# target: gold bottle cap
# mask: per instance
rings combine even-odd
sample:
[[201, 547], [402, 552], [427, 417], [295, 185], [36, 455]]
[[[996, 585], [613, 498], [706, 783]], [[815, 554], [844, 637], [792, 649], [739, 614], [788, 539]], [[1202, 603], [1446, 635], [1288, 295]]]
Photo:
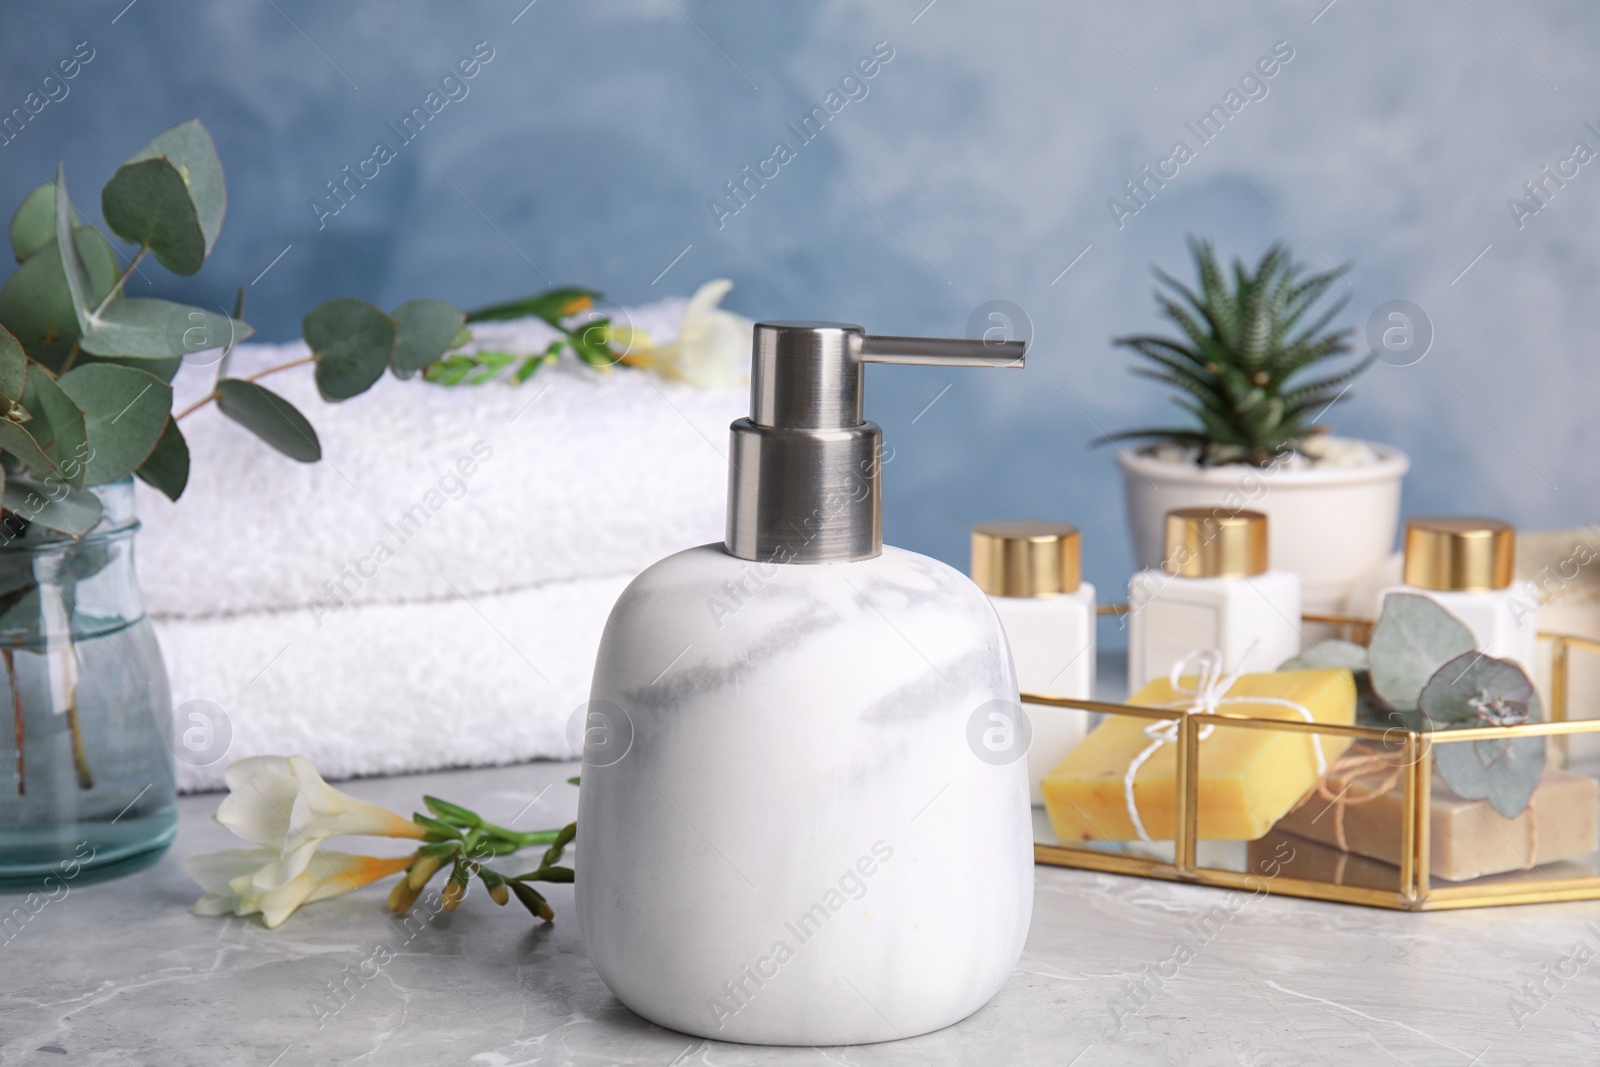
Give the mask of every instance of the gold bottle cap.
[[1515, 548], [1515, 529], [1510, 523], [1490, 518], [1425, 516], [1408, 518], [1405, 529], [1403, 582], [1407, 585], [1425, 589], [1447, 591], [1480, 591], [1506, 588], [1513, 580]]
[[981, 590], [991, 596], [1016, 597], [1047, 597], [1076, 591], [1081, 583], [1081, 541], [1078, 529], [1068, 524], [1038, 521], [989, 522], [973, 527], [971, 537], [971, 576]]
[[1246, 577], [1264, 573], [1269, 567], [1267, 515], [1253, 511], [1230, 512], [1217, 509], [1189, 508], [1171, 510], [1166, 514], [1163, 569], [1173, 575], [1187, 578]]

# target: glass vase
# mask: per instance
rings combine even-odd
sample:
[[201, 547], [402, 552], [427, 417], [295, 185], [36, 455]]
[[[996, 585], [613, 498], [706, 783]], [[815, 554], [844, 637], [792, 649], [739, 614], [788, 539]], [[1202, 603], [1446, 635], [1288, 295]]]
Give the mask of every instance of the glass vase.
[[169, 686], [160, 650], [143, 606], [135, 574], [133, 488], [131, 479], [94, 489], [104, 507], [103, 519], [89, 534], [73, 539], [26, 521], [22, 508], [0, 521], [0, 889], [51, 892], [58, 884], [118, 876], [154, 861], [173, 839], [177, 824]]

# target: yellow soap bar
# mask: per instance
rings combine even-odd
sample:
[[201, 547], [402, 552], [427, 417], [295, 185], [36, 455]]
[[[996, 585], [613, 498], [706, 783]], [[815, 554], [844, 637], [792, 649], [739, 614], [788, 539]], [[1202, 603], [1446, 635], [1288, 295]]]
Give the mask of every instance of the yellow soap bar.
[[[1319, 745], [1329, 766], [1348, 748], [1351, 738], [1274, 730], [1219, 727], [1200, 743], [1197, 828], [1200, 839], [1253, 840], [1262, 837], [1320, 778], [1315, 746]], [[1155, 740], [1145, 730], [1157, 721], [1110, 714], [1042, 782], [1042, 793], [1055, 834], [1063, 841], [1132, 840], [1139, 837], [1128, 808], [1125, 780], [1129, 767]], [[1340, 669], [1251, 674], [1238, 677], [1216, 710], [1221, 715], [1305, 721], [1305, 716], [1275, 699], [1303, 706], [1315, 721], [1348, 725], [1354, 722], [1356, 693], [1351, 672]], [[1158, 746], [1139, 767], [1134, 778], [1133, 796], [1138, 815], [1150, 840], [1172, 840], [1175, 828], [1177, 743]], [[1175, 691], [1167, 679], [1156, 679], [1144, 687], [1128, 702], [1141, 707], [1172, 707], [1177, 717], [1194, 697]], [[1194, 679], [1183, 679], [1181, 684], [1192, 689]]]

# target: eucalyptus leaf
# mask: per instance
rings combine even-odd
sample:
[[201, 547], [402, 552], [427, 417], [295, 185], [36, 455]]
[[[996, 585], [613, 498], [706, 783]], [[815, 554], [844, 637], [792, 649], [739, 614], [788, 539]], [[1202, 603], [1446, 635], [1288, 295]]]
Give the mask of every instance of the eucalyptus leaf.
[[[0, 396], [7, 400], [19, 400], [24, 392], [27, 367], [26, 355], [20, 342], [8, 331], [0, 326]], [[0, 410], [0, 417], [4, 417], [4, 412]]]
[[550, 290], [534, 296], [479, 308], [466, 315], [465, 322], [498, 321], [537, 317], [555, 326], [565, 318], [589, 309], [603, 294], [583, 288], [567, 287]]
[[33, 523], [74, 536], [86, 534], [99, 522], [102, 512], [101, 500], [91, 492], [56, 482], [48, 486], [36, 485], [16, 479], [8, 480], [0, 497], [0, 507]]
[[[236, 345], [231, 339], [229, 343], [224, 347], [222, 354], [218, 361], [216, 376], [219, 381], [228, 376], [228, 372]], [[231, 318], [243, 321], [246, 299], [245, 285], [239, 285]]]
[[83, 262], [76, 252], [76, 243], [72, 238], [72, 221], [74, 213], [66, 187], [63, 163], [59, 163], [55, 187], [56, 238], [61, 251], [62, 265], [76, 320], [81, 332], [86, 330], [94, 305], [92, 301], [92, 281]]
[[1546, 738], [1528, 737], [1512, 739], [1451, 742], [1444, 737], [1435, 737], [1432, 749], [1434, 764], [1445, 784], [1464, 800], [1488, 800], [1494, 811], [1507, 819], [1514, 819], [1526, 810], [1541, 780], [1546, 760]]
[[1418, 704], [1432, 722], [1447, 727], [1477, 727], [1489, 725], [1512, 725], [1543, 720], [1542, 703], [1537, 691], [1523, 669], [1513, 662], [1471, 652], [1459, 656], [1440, 666], [1421, 691]]
[[42, 476], [56, 473], [56, 465], [53, 459], [45, 453], [28, 428], [32, 421], [20, 424], [5, 418], [0, 418], [0, 450], [15, 458], [31, 470]]
[[244, 426], [268, 444], [290, 458], [300, 462], [317, 462], [321, 457], [320, 443], [310, 423], [284, 398], [254, 383], [239, 379], [224, 379], [217, 384], [218, 406], [223, 414]]
[[148, 458], [135, 472], [138, 477], [167, 496], [170, 500], [177, 501], [185, 489], [190, 469], [190, 455], [187, 444], [175, 420], [169, 416], [162, 434]]
[[57, 384], [85, 414], [87, 439], [90, 450], [84, 484], [101, 485], [127, 477], [147, 461], [169, 422], [172, 400], [172, 387], [154, 375], [138, 368], [108, 363], [96, 363], [75, 368], [60, 378]]
[[240, 342], [253, 334], [253, 328], [244, 322], [199, 308], [158, 299], [118, 298], [100, 315], [83, 335], [80, 342], [85, 351], [109, 358], [142, 359], [169, 359]]
[[[10, 238], [16, 259], [20, 263], [55, 239], [55, 191], [53, 183], [44, 183], [32, 190], [12, 217], [10, 225]], [[75, 210], [70, 214], [74, 228], [81, 222]]]
[[437, 361], [454, 343], [465, 322], [463, 313], [449, 304], [435, 300], [420, 299], [406, 302], [394, 310], [393, 318], [398, 328], [391, 363], [397, 372], [414, 373]]
[[[1533, 683], [1517, 664], [1475, 653], [1461, 655], [1441, 666], [1420, 693], [1419, 707], [1438, 731], [1446, 734], [1452, 729], [1515, 725], [1543, 721], [1542, 704]], [[1446, 785], [1466, 800], [1487, 799], [1492, 808], [1505, 818], [1515, 818], [1525, 810], [1539, 784], [1546, 761], [1546, 738], [1532, 737], [1453, 742], [1436, 734], [1433, 749], [1434, 763]]]
[[353, 298], [342, 298], [325, 302], [312, 309], [303, 319], [302, 334], [316, 359], [315, 381], [323, 398], [330, 401], [344, 400], [366, 391], [380, 379], [396, 346], [397, 323], [375, 305]]
[[27, 425], [28, 431], [51, 462], [55, 472], [72, 488], [82, 488], [92, 453], [87, 437], [87, 427], [84, 412], [47, 372], [37, 366], [29, 368], [22, 403], [32, 417]]
[[[0, 321], [24, 346], [30, 357], [57, 370], [80, 336], [57, 242], [53, 237], [23, 262], [0, 289]], [[101, 234], [92, 227], [80, 227], [73, 232], [78, 258], [89, 274], [91, 299], [97, 304], [109, 294], [118, 276], [117, 253]]]
[[127, 160], [102, 190], [102, 211], [110, 228], [128, 241], [148, 247], [162, 264], [179, 275], [196, 274], [215, 243], [226, 209], [226, 195], [222, 169], [212, 138], [196, 118], [164, 131]]
[[[162, 381], [170, 384], [184, 364], [182, 356], [165, 359], [143, 359], [138, 361], [138, 368], [157, 377]], [[81, 352], [78, 365], [101, 362], [122, 363], [123, 361], [116, 357], [103, 357]]]
[[1396, 711], [1406, 712], [1416, 710], [1419, 693], [1441, 664], [1476, 648], [1474, 637], [1465, 624], [1430, 598], [1416, 594], [1392, 593], [1384, 598], [1383, 609], [1372, 635], [1369, 651], [1371, 680], [1375, 694]]

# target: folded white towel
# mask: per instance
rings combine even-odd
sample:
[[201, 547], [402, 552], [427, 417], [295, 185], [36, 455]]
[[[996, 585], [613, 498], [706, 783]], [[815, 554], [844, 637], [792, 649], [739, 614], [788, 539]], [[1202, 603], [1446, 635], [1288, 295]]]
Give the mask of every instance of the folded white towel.
[[[449, 388], [386, 377], [368, 393], [338, 405], [321, 402], [307, 366], [262, 379], [305, 413], [322, 439], [323, 462], [296, 465], [208, 406], [182, 422], [194, 460], [187, 492], [176, 505], [140, 483], [139, 568], [147, 605], [153, 617], [199, 617], [257, 611], [325, 612], [340, 603], [398, 603], [523, 589], [554, 581], [634, 573], [672, 551], [721, 537], [725, 503], [728, 424], [748, 411], [747, 388], [702, 389], [622, 367], [602, 374], [567, 357], [518, 387], [500, 383]], [[475, 327], [481, 348], [541, 352], [554, 333], [536, 321]], [[241, 345], [230, 372], [239, 376], [307, 354], [303, 345]], [[630, 311], [632, 324], [661, 339], [675, 336], [684, 301], [672, 300]], [[178, 378], [178, 407], [206, 394], [211, 379], [191, 369]]]
[[629, 576], [547, 584], [537, 589], [428, 603], [354, 605], [318, 623], [302, 612], [257, 612], [222, 618], [159, 619], [154, 622], [174, 693], [178, 785], [183, 792], [223, 788], [223, 772], [230, 761], [255, 754], [305, 754], [330, 778], [506, 763], [537, 758], [572, 758], [566, 731], [572, 712], [587, 700], [596, 649], [609, 611]]
[[[615, 598], [638, 571], [672, 552], [723, 538], [728, 424], [748, 411], [747, 387], [701, 389], [628, 368], [598, 373], [567, 357], [522, 384], [453, 387], [386, 378], [365, 395], [335, 406], [317, 398], [309, 366], [289, 370], [261, 382], [299, 406], [319, 432], [325, 460], [301, 466], [277, 454], [210, 406], [182, 422], [194, 458], [188, 490], [176, 505], [140, 484], [139, 580], [172, 678], [180, 789], [219, 788], [228, 761], [255, 753], [303, 753], [331, 778], [569, 756], [566, 722], [587, 697], [598, 638]], [[542, 322], [476, 326], [479, 348], [542, 352], [554, 335]], [[659, 340], [676, 336], [685, 301], [671, 300], [628, 312], [631, 325]], [[303, 345], [246, 345], [237, 350], [230, 373], [242, 375], [306, 354]], [[231, 738], [225, 752], [184, 746], [183, 737], [204, 740], [210, 708], [190, 701], [206, 701], [222, 710]], [[191, 370], [179, 377], [179, 407], [206, 394], [210, 377]]]

